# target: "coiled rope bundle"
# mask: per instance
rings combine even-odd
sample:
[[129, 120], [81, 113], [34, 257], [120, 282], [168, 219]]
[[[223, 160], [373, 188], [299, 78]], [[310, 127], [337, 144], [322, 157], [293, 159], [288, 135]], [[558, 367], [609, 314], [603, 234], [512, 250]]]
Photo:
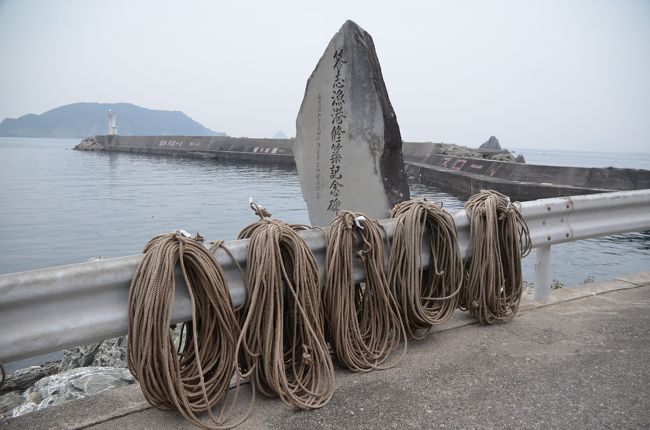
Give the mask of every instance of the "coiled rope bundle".
[[529, 253], [531, 248], [530, 235], [525, 221], [516, 206], [505, 196], [495, 191], [481, 189], [481, 192], [470, 197], [465, 205], [470, 222], [470, 240], [472, 248], [472, 257], [467, 267], [465, 287], [460, 307], [467, 310], [482, 323], [490, 324], [495, 321], [510, 319], [515, 315], [520, 302], [523, 286], [521, 258]]
[[247, 268], [247, 293], [246, 314], [237, 348], [243, 376], [249, 377], [253, 387], [268, 396], [278, 395], [286, 404], [296, 408], [309, 409], [322, 407], [331, 399], [334, 387], [332, 362], [324, 337], [324, 318], [320, 296], [319, 274], [314, 256], [302, 238], [288, 224], [268, 218], [270, 214], [252, 202], [251, 206], [262, 219], [241, 231], [239, 238], [250, 238]]
[[[463, 278], [463, 262], [459, 251], [456, 227], [452, 216], [442, 209], [442, 205], [430, 203], [425, 198], [401, 202], [392, 209], [392, 217], [398, 219], [392, 245], [389, 266], [389, 283], [399, 304], [404, 325], [410, 337], [421, 338], [427, 335], [418, 332], [447, 321], [457, 306]], [[429, 268], [425, 270], [421, 264], [423, 239], [428, 248], [431, 258]]]
[[[368, 371], [379, 368], [389, 367], [384, 365], [389, 356], [398, 346], [402, 338], [406, 338], [399, 314], [397, 303], [391, 293], [384, 271], [384, 245], [377, 221], [367, 219], [363, 214], [346, 211], [341, 211], [331, 224], [328, 236], [326, 259], [326, 286], [323, 293], [323, 304], [325, 309], [329, 335], [338, 361], [344, 366], [354, 371]], [[366, 276], [364, 283], [356, 284], [353, 277], [353, 265], [355, 254], [355, 230], [362, 242], [361, 249], [356, 252], [356, 258], [362, 262]], [[389, 365], [395, 365], [398, 360]]]
[[[212, 408], [225, 397], [232, 378], [237, 369], [236, 344], [240, 332], [235, 312], [221, 268], [214, 256], [199, 242], [180, 233], [176, 232], [157, 236], [146, 245], [143, 258], [132, 281], [129, 296], [128, 363], [131, 372], [140, 383], [145, 398], [154, 406], [176, 409], [187, 419], [197, 426], [208, 428], [231, 428], [242, 422], [249, 413], [235, 423], [228, 418], [232, 404], [226, 413], [225, 401], [219, 416], [213, 415]], [[170, 328], [175, 289], [174, 272], [177, 263], [180, 267], [180, 271], [186, 284], [192, 306], [192, 319], [186, 323], [187, 338], [176, 350], [172, 342]], [[198, 418], [196, 414], [207, 411], [211, 422], [206, 423]], [[237, 399], [236, 393], [233, 406]]]

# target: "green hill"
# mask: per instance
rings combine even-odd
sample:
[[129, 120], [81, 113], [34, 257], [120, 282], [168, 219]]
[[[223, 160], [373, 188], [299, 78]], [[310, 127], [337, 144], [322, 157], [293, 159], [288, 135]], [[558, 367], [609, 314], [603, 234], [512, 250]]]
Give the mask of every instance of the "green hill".
[[107, 113], [109, 108], [117, 114], [118, 134], [123, 135], [173, 135], [208, 136], [225, 135], [225, 133], [216, 132], [205, 127], [179, 111], [152, 110], [127, 103], [106, 104], [102, 103], [75, 103], [56, 108], [39, 115], [29, 114], [16, 118], [5, 118], [0, 124], [0, 136], [15, 137], [81, 138], [93, 135], [104, 135], [108, 133], [108, 118]]

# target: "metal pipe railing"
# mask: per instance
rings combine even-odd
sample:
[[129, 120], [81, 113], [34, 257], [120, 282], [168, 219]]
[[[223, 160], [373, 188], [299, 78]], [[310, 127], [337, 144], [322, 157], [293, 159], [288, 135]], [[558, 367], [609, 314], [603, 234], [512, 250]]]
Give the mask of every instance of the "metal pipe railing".
[[[0, 276], [0, 360], [6, 363], [95, 341], [125, 334], [127, 330], [127, 305], [130, 282], [141, 257], [137, 255], [11, 274]], [[538, 200], [520, 203], [520, 208], [530, 230], [533, 247], [543, 249], [538, 270], [543, 271], [541, 279], [550, 272], [550, 247], [556, 244], [612, 234], [650, 229], [650, 189]], [[246, 291], [244, 281], [238, 267], [228, 253], [219, 248], [215, 254], [224, 269], [233, 302], [237, 305], [244, 303]], [[308, 230], [300, 233], [315, 254], [322, 276], [325, 256], [325, 238], [320, 230]], [[177, 288], [173, 314], [174, 321], [185, 321], [191, 315], [189, 297], [181, 279], [177, 278]], [[453, 213], [459, 235], [459, 244], [464, 258], [469, 257], [469, 222], [465, 210]], [[248, 240], [234, 240], [225, 244], [236, 261], [245, 271]], [[388, 238], [392, 238], [395, 227], [395, 220], [381, 220]], [[539, 282], [536, 286], [538, 297], [543, 297], [549, 286]], [[356, 269], [355, 278], [362, 281], [364, 274], [360, 267]], [[424, 266], [428, 265], [429, 256], [424, 254], [421, 261]]]

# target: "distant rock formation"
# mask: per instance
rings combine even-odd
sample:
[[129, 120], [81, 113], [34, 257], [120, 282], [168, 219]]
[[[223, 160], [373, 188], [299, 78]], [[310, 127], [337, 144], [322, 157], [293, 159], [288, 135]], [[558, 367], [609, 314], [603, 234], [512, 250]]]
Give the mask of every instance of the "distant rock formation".
[[526, 162], [523, 154], [518, 154], [515, 159], [515, 162], [525, 164]]
[[498, 139], [494, 136], [490, 136], [490, 137], [487, 141], [480, 145], [479, 149], [484, 150], [491, 150], [495, 151], [502, 150]]
[[[458, 157], [465, 157], [494, 160], [499, 161], [504, 161], [515, 162], [515, 156], [506, 149], [475, 149], [460, 145], [443, 143], [435, 143], [427, 142], [426, 144], [431, 146], [430, 154], [448, 155]], [[501, 147], [495, 137], [496, 145]], [[484, 145], [490, 142], [489, 140]]]
[[278, 131], [272, 138], [275, 139], [288, 139], [288, 138], [282, 131]]
[[81, 138], [92, 135], [108, 135], [108, 120], [107, 113], [109, 109], [117, 114], [117, 123], [119, 134], [127, 136], [132, 135], [213, 136], [225, 135], [225, 133], [210, 130], [179, 111], [152, 110], [127, 103], [106, 104], [96, 103], [76, 103], [55, 108], [40, 115], [30, 114], [24, 115], [18, 118], [5, 118], [0, 124], [0, 136], [13, 137], [77, 138]]

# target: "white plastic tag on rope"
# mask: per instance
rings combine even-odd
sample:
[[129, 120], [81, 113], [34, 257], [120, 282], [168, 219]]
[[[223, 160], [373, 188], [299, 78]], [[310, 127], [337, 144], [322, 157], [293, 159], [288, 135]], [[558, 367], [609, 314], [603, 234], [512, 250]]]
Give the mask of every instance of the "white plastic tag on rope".
[[366, 218], [363, 216], [359, 216], [354, 219], [354, 220], [357, 227], [361, 229], [365, 229], [364, 228], [361, 224], [362, 221], [366, 221]]
[[193, 236], [191, 234], [184, 230], [180, 229], [178, 230], [175, 231], [185, 237], [190, 238]]

